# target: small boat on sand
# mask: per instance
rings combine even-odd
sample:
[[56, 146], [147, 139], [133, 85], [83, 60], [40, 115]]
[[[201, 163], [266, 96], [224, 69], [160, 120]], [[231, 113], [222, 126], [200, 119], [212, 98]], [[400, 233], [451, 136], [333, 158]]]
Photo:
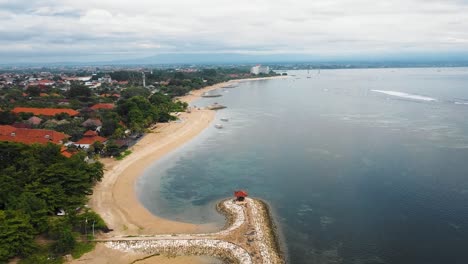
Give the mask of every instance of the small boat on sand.
[[215, 128], [220, 129], [224, 128], [223, 127], [223, 125], [221, 124], [217, 124], [216, 123]]
[[226, 122], [230, 121], [229, 120], [228, 118], [222, 118], [219, 120]]

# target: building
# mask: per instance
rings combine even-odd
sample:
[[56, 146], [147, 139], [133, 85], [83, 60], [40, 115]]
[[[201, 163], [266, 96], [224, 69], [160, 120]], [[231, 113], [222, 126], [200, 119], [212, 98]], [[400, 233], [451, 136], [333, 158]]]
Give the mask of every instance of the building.
[[115, 108], [115, 105], [112, 103], [100, 103], [96, 104], [90, 107], [93, 110], [110, 110]]
[[106, 138], [99, 136], [97, 132], [89, 130], [83, 134], [83, 138], [73, 144], [78, 147], [85, 149], [88, 149], [93, 143], [98, 142], [104, 143], [108, 140]]
[[108, 75], [105, 76], [97, 79], [101, 83], [108, 83], [108, 84], [112, 83], [112, 80], [110, 76]]
[[16, 114], [23, 113], [31, 113], [36, 116], [54, 116], [58, 114], [64, 114], [62, 113], [68, 114], [68, 115], [73, 117], [79, 115], [79, 112], [75, 110], [66, 108], [40, 108], [20, 107], [16, 107], [11, 111]]
[[95, 128], [102, 126], [102, 121], [96, 118], [89, 118], [81, 124], [83, 125], [81, 126], [86, 127], [97, 127]]
[[253, 67], [252, 67], [250, 71], [250, 73], [255, 75], [262, 74], [268, 74], [270, 73], [270, 69], [269, 66], [265, 66], [257, 65]]
[[43, 144], [51, 143], [58, 144], [63, 144], [70, 136], [63, 133], [51, 130], [41, 129], [17, 128], [7, 125], [0, 125], [0, 141], [4, 141], [21, 143], [26, 144], [36, 144], [34, 143]]

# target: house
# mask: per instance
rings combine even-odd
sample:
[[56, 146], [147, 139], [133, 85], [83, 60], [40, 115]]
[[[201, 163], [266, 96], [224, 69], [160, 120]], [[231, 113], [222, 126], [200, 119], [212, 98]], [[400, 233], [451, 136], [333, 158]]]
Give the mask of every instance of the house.
[[59, 144], [63, 144], [70, 136], [63, 133], [51, 130], [41, 129], [17, 128], [12, 126], [4, 125], [0, 125], [0, 141], [5, 141], [21, 143], [28, 144], [35, 144], [33, 143], [44, 144], [50, 143]]
[[106, 138], [99, 136], [97, 132], [91, 130], [87, 130], [83, 135], [83, 138], [73, 144], [78, 147], [85, 149], [88, 149], [93, 143], [98, 142], [104, 143], [108, 140]]
[[102, 126], [102, 121], [96, 118], [89, 118], [81, 124], [83, 125], [81, 126], [86, 127], [98, 127]]
[[79, 112], [75, 110], [66, 108], [40, 108], [20, 107], [15, 107], [12, 111], [12, 112], [17, 114], [22, 113], [31, 113], [37, 116], [56, 116], [54, 115], [65, 113], [73, 117], [79, 115]]
[[114, 109], [115, 107], [115, 105], [111, 103], [99, 103], [97, 104], [96, 104], [90, 107], [93, 110], [100, 110], [104, 109], [105, 110]]
[[51, 80], [40, 80], [38, 83], [39, 86], [51, 86], [55, 84], [55, 82]]

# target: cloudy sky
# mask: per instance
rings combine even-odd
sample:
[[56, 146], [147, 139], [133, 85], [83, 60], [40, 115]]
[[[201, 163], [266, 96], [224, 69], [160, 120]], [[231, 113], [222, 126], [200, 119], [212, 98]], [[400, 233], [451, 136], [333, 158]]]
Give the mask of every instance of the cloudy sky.
[[324, 57], [355, 56], [406, 53], [425, 53], [468, 52], [468, 0], [272, 0], [172, 0], [168, 1], [154, 0], [0, 0], [0, 63], [18, 62], [85, 61], [114, 60], [143, 57], [168, 53], [206, 53], [273, 54], [305, 54]]

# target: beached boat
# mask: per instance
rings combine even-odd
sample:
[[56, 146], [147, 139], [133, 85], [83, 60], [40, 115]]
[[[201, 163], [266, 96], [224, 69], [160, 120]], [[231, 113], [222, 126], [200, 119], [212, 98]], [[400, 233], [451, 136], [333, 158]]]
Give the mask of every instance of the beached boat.
[[224, 128], [223, 127], [223, 125], [221, 124], [217, 124], [216, 123], [215, 128], [220, 129]]
[[229, 120], [228, 118], [222, 118], [219, 120], [226, 122], [230, 121]]

